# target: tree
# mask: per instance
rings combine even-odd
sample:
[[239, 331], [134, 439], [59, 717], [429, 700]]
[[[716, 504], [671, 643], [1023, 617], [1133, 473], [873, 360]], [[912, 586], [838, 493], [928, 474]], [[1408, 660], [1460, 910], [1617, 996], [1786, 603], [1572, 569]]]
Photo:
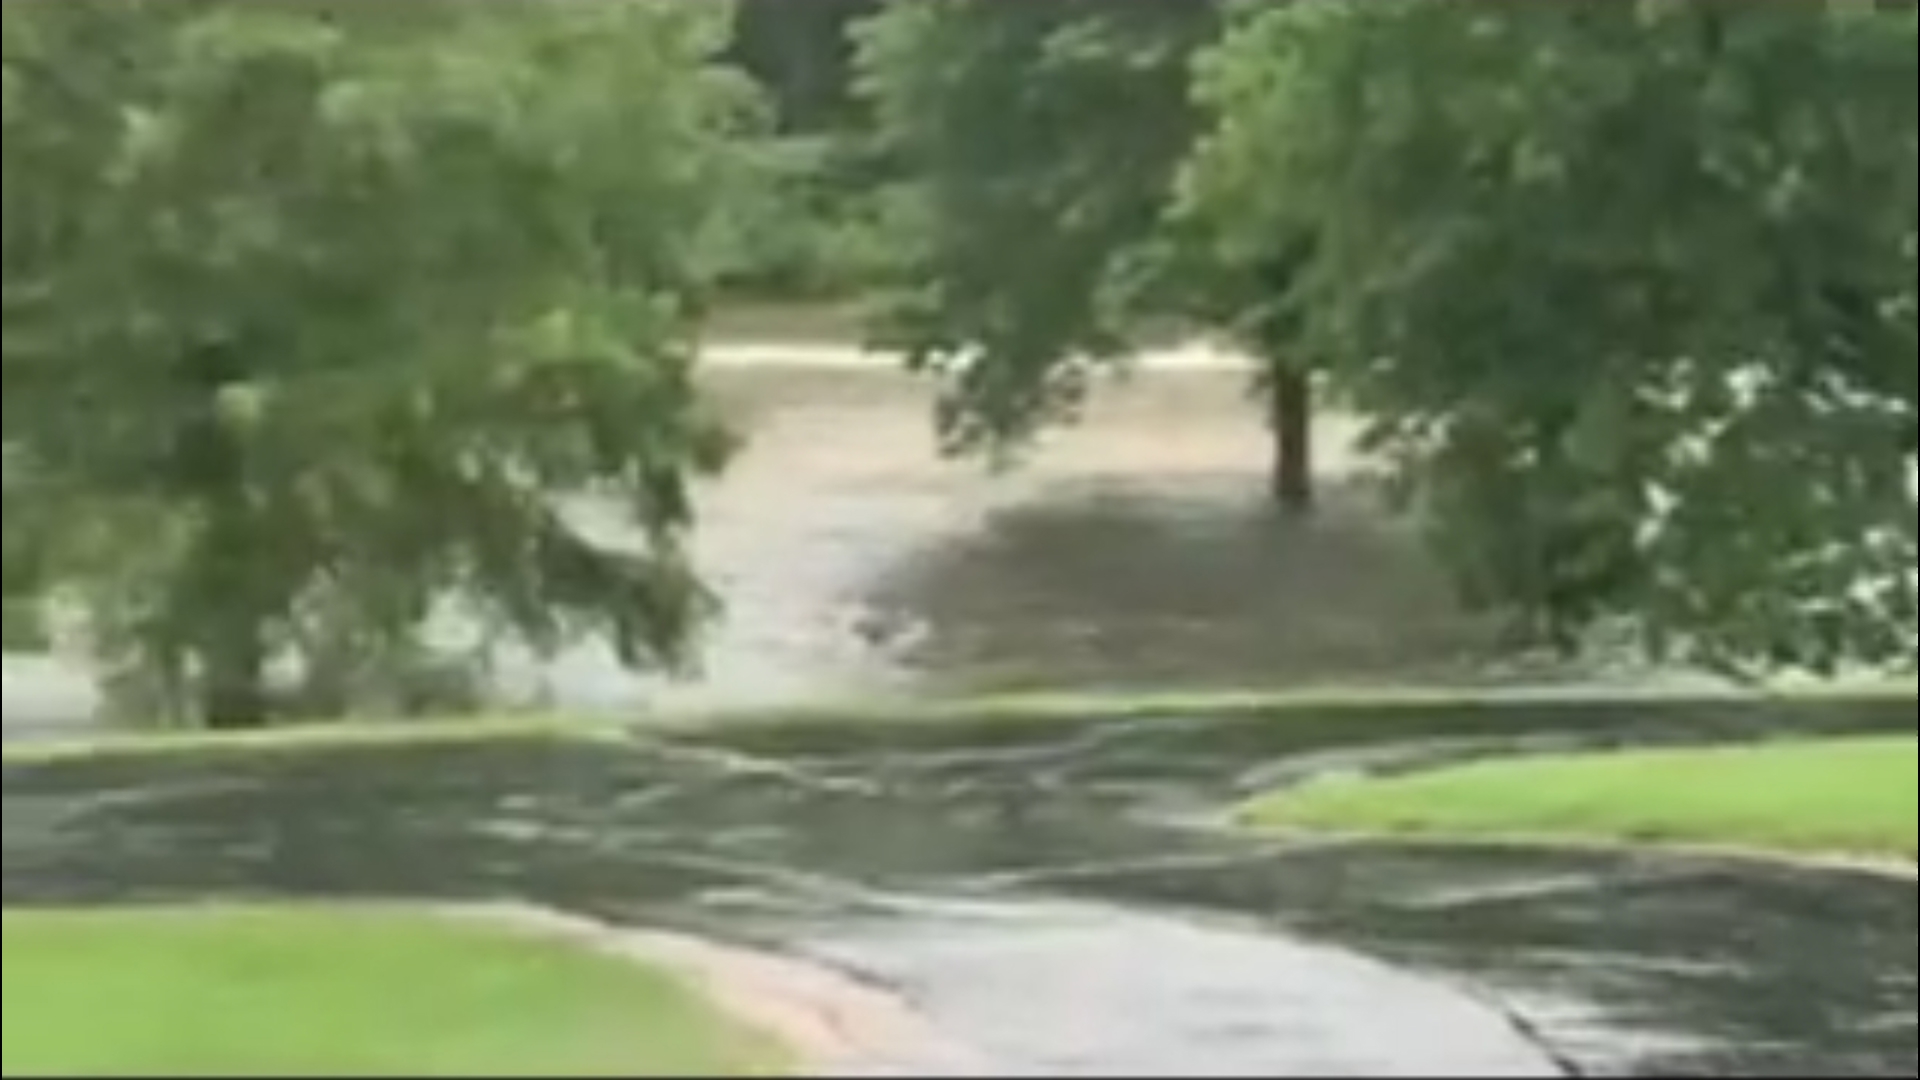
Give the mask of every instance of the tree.
[[813, 0], [801, 5], [783, 0], [738, 0], [733, 30], [727, 49], [728, 58], [766, 89], [775, 131], [784, 135], [852, 129], [864, 118], [864, 110], [854, 87], [854, 53], [851, 25], [878, 12], [885, 0]]
[[[29, 0], [5, 6], [5, 478], [8, 581], [79, 606], [109, 659], [138, 675], [152, 708], [226, 728], [269, 720], [268, 674], [277, 662], [401, 655], [448, 609], [539, 651], [583, 635], [606, 635], [627, 663], [682, 663], [710, 603], [683, 554], [692, 477], [721, 467], [729, 441], [689, 379], [706, 244], [731, 184], [732, 131], [742, 113], [743, 84], [711, 61], [726, 35], [726, 10], [694, 5]], [[578, 499], [621, 511], [621, 536], [582, 519]]]
[[1200, 95], [1214, 121], [1184, 180], [1189, 211], [1228, 225], [1252, 250], [1307, 237], [1310, 251], [1278, 306], [1299, 316], [1303, 338], [1374, 421], [1373, 443], [1396, 461], [1447, 553], [1475, 593], [1566, 643], [1595, 625], [1626, 620], [1653, 650], [1744, 671], [1783, 663], [1827, 670], [1857, 662], [1915, 665], [1915, 12], [1911, 5], [1840, 3], [1726, 6], [1709, 1], [1468, 7], [1423, 0], [1375, 4], [1309, 0], [1280, 7], [1249, 5], [1204, 62]]
[[859, 86], [871, 105], [879, 153], [895, 179], [885, 194], [892, 221], [893, 278], [879, 305], [877, 343], [903, 350], [911, 366], [941, 381], [939, 427], [949, 450], [1006, 454], [1055, 421], [1071, 418], [1097, 372], [1122, 364], [1147, 326], [1176, 320], [1224, 330], [1258, 350], [1276, 438], [1275, 493], [1282, 503], [1303, 508], [1311, 499], [1308, 374], [1291, 348], [1290, 323], [1264, 306], [1269, 292], [1251, 286], [1261, 278], [1289, 272], [1290, 248], [1219, 260], [1226, 249], [1170, 216], [1175, 175], [1201, 128], [1190, 98], [1190, 61], [1219, 30], [1214, 3], [1153, 4], [1114, 0], [1012, 4], [981, 0], [930, 0], [890, 5], [857, 26]]
[[763, 88], [767, 123], [753, 143], [757, 180], [730, 205], [732, 242], [723, 253], [722, 283], [731, 299], [791, 301], [844, 298], [859, 289], [880, 257], [871, 210], [871, 168], [864, 144], [865, 105], [853, 91], [851, 25], [879, 8], [883, 0], [737, 0], [734, 27], [724, 56]]
[[891, 5], [859, 26], [861, 86], [873, 104], [881, 154], [897, 172], [891, 191], [896, 278], [880, 306], [877, 338], [944, 383], [938, 423], [951, 451], [1011, 452], [1050, 423], [1072, 418], [1098, 372], [1123, 366], [1148, 330], [1197, 327], [1226, 336], [1256, 355], [1255, 386], [1274, 436], [1271, 487], [1277, 504], [1301, 512], [1313, 502], [1313, 367], [1299, 346], [1296, 317], [1273, 304], [1272, 280], [1290, 275], [1301, 254], [1298, 242], [1253, 250], [1212, 237], [1209, 222], [1177, 213], [1173, 183], [1202, 126], [1191, 98], [1191, 62], [1221, 29], [1218, 3], [1150, 4], [1105, 0], [1016, 5], [980, 0], [929, 0]]

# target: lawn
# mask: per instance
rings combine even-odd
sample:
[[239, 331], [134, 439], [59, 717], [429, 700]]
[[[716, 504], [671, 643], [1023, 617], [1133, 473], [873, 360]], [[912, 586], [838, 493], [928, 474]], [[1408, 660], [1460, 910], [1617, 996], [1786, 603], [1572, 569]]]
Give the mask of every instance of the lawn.
[[1260, 796], [1243, 809], [1242, 819], [1251, 825], [1371, 833], [1419, 833], [1445, 836], [1676, 842], [1808, 853], [1829, 853], [1913, 860], [1916, 848], [1916, 741], [1912, 735], [1868, 738], [1793, 740], [1739, 747], [1653, 750], [1515, 758], [1443, 768], [1407, 776], [1332, 782]]
[[1648, 690], [1604, 688], [1472, 689], [1401, 686], [1328, 686], [1305, 689], [1148, 692], [1073, 691], [902, 698], [885, 696], [739, 709], [669, 711], [616, 720], [536, 714], [397, 719], [374, 718], [294, 723], [253, 731], [192, 730], [77, 732], [72, 736], [0, 743], [0, 762], [18, 767], [185, 752], [294, 752], [343, 748], [537, 740], [630, 742], [636, 735], [727, 730], [737, 745], [752, 747], [761, 739], [784, 747], [790, 740], [895, 744], [922, 739], [938, 744], [1027, 729], [1178, 717], [1210, 723], [1283, 726], [1302, 735], [1306, 745], [1337, 745], [1360, 737], [1370, 742], [1402, 733], [1410, 737], [1556, 728], [1613, 726], [1652, 715], [1680, 719], [1742, 711], [1761, 724], [1772, 722], [1803, 727], [1867, 713], [1904, 719], [1912, 713], [1911, 687], [1904, 684], [1821, 684], [1760, 691], [1712, 687]]
[[5, 1075], [521, 1075], [570, 1076], [766, 1075], [779, 1072], [782, 1053], [719, 1015], [673, 976], [634, 963], [511, 930], [393, 909], [211, 908], [82, 912], [4, 912], [4, 1033], [0, 1046]]

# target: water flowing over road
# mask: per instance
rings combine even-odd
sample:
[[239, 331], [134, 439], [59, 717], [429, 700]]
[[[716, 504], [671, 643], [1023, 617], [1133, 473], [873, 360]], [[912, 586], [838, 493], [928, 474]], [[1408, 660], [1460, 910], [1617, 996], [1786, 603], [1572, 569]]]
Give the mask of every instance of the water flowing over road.
[[[1253, 839], [1214, 827], [1232, 799], [1271, 784], [1567, 745], [1743, 737], [1805, 724], [1835, 731], [1908, 730], [1911, 709], [1828, 706], [1774, 716], [1732, 706], [1613, 706], [1430, 710], [1422, 716], [1231, 723], [1169, 715], [1121, 722], [733, 730], [611, 744], [552, 740], [6, 765], [3, 893], [7, 905], [278, 896], [521, 899], [623, 925], [664, 925], [811, 956], [894, 987], [1007, 1075], [1916, 1075], [1916, 904], [1913, 883], [1711, 859]], [[541, 673], [569, 705], [623, 712], [665, 699], [721, 704], [883, 689], [955, 690], [1485, 679], [1494, 652], [1485, 628], [1456, 609], [1412, 538], [1339, 488], [1314, 523], [1276, 521], [1262, 504], [1263, 439], [1235, 374], [1184, 369], [1144, 375], [1022, 473], [996, 478], [933, 458], [922, 394], [887, 371], [718, 369], [715, 389], [754, 424], [755, 444], [733, 475], [706, 494], [701, 557], [733, 606], [702, 680], [679, 687], [624, 675], [585, 652]], [[55, 702], [59, 679], [10, 669], [6, 705], [10, 738], [68, 728], [77, 698]]]
[[[1607, 739], [1703, 739], [1753, 724], [1817, 723], [1827, 730], [1899, 730], [1907, 719], [1896, 706], [1770, 718], [1702, 706], [1677, 711], [1558, 709], [1488, 718], [1466, 711], [1421, 720], [1427, 739], [1345, 750], [1335, 725], [1152, 721], [905, 733], [872, 725], [613, 745], [554, 741], [95, 762], [7, 767], [4, 810], [6, 904], [288, 896], [393, 896], [538, 902], [618, 924], [663, 925], [798, 952], [887, 983], [1010, 1075], [1601, 1075], [1910, 1075], [1915, 1065], [1915, 889], [1907, 882], [1670, 857], [1261, 841], [1206, 828], [1205, 816], [1233, 794], [1294, 769], [1392, 768], [1486, 749], [1494, 723], [1536, 749]], [[1408, 719], [1345, 717], [1342, 724], [1411, 730]]]

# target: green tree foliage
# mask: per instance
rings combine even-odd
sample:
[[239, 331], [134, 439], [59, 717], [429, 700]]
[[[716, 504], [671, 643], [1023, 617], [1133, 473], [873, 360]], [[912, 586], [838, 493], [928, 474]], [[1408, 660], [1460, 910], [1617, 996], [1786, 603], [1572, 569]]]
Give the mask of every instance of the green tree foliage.
[[[265, 722], [267, 670], [286, 658], [349, 667], [416, 647], [430, 616], [447, 608], [540, 651], [585, 634], [608, 638], [631, 664], [681, 662], [710, 602], [683, 556], [691, 477], [722, 465], [728, 442], [689, 380], [705, 257], [723, 193], [734, 189], [730, 132], [742, 114], [743, 84], [711, 61], [727, 33], [726, 8], [701, 4], [536, 4], [29, 0], [4, 6], [4, 319], [7, 584], [78, 606], [91, 633], [160, 710], [227, 727]], [[620, 530], [589, 528], [567, 505], [578, 496], [620, 510]]]
[[734, 28], [725, 55], [766, 89], [775, 133], [788, 134], [846, 130], [858, 127], [866, 111], [854, 90], [854, 51], [851, 26], [881, 9], [885, 0], [811, 0], [797, 5], [788, 0], [736, 0]]
[[1096, 374], [1122, 364], [1148, 331], [1201, 327], [1255, 353], [1254, 382], [1274, 432], [1273, 491], [1281, 505], [1303, 510], [1312, 502], [1312, 371], [1296, 339], [1297, 319], [1272, 301], [1301, 255], [1298, 242], [1260, 247], [1221, 242], [1205, 218], [1174, 214], [1174, 180], [1202, 127], [1191, 94], [1191, 60], [1220, 30], [1220, 7], [1209, 0], [1172, 4], [1097, 0], [1012, 5], [988, 0], [932, 0], [892, 5], [860, 26], [860, 86], [873, 106], [880, 156], [896, 178], [887, 193], [892, 278], [877, 318], [878, 343], [903, 349], [914, 367], [935, 374], [943, 390], [938, 424], [950, 450], [1001, 454], [1017, 448], [1048, 423], [1071, 418]]
[[721, 271], [731, 297], [784, 301], [843, 298], [871, 278], [883, 258], [870, 198], [875, 178], [865, 136], [866, 108], [854, 91], [851, 25], [880, 8], [881, 0], [739, 0], [726, 56], [764, 89], [768, 124], [753, 145], [759, 181], [731, 206], [732, 242]]
[[1189, 62], [1196, 48], [1216, 33], [1216, 8], [1210, 3], [1140, 3], [1123, 0], [1052, 0], [1046, 3], [1002, 3], [991, 0], [918, 0], [891, 4], [857, 27], [859, 86], [871, 106], [877, 150], [894, 178], [886, 191], [892, 273], [878, 311], [876, 343], [903, 350], [912, 365], [940, 381], [940, 430], [950, 450], [1011, 451], [1049, 421], [1070, 417], [1096, 371], [1123, 358], [1144, 314], [1167, 300], [1158, 290], [1170, 235], [1163, 230], [1174, 176], [1198, 128], [1189, 101]]
[[1256, 247], [1309, 236], [1312, 253], [1285, 291], [1308, 342], [1376, 423], [1376, 443], [1403, 467], [1424, 513], [1476, 593], [1562, 638], [1621, 615], [1659, 651], [1729, 665], [1915, 664], [1915, 9], [1909, 4], [1659, 2], [1461, 5], [1430, 0], [1306, 3], [1249, 6], [1205, 64], [1201, 95], [1218, 121], [1187, 176], [1191, 205]]

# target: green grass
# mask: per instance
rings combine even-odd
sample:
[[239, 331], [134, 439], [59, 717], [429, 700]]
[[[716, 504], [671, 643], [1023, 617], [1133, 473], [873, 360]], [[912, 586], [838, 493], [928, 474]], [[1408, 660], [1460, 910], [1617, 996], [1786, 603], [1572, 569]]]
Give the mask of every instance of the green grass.
[[247, 731], [214, 731], [191, 729], [118, 731], [17, 742], [0, 747], [0, 760], [14, 764], [51, 764], [72, 759], [92, 759], [202, 751], [285, 751], [391, 745], [402, 746], [469, 743], [496, 740], [580, 740], [621, 738], [627, 733], [624, 725], [613, 721], [543, 715], [511, 715], [404, 719], [361, 719], [294, 723]]
[[1673, 842], [1782, 851], [1914, 859], [1916, 843], [1916, 739], [1910, 736], [1791, 740], [1744, 747], [1652, 750], [1518, 758], [1455, 766], [1399, 777], [1335, 782], [1261, 796], [1242, 809], [1242, 820], [1252, 825], [1349, 832], [1478, 837]]
[[561, 1075], [584, 1076], [765, 1075], [779, 1071], [775, 1048], [721, 1017], [675, 978], [636, 963], [501, 928], [396, 909], [212, 908], [4, 913], [4, 1037], [0, 1039], [5, 1075]]
[[1829, 706], [1897, 706], [1915, 700], [1911, 684], [1845, 683], [1762, 689], [1718, 688], [1495, 688], [1366, 686], [1154, 692], [1071, 691], [914, 698], [829, 699], [769, 707], [653, 713], [625, 720], [536, 714], [399, 720], [361, 719], [302, 723], [249, 732], [161, 731], [104, 733], [0, 745], [0, 759], [12, 765], [216, 750], [269, 751], [538, 739], [555, 740], [621, 739], [643, 731], [680, 732], [712, 727], [780, 732], [870, 725], [907, 725], [931, 730], [946, 727], [987, 728], [1176, 717], [1237, 722], [1364, 725], [1401, 724], [1413, 735], [1431, 727], [1436, 710], [1471, 710], [1491, 718], [1546, 709], [1622, 706], [1651, 709], [1740, 706], [1818, 709]]

